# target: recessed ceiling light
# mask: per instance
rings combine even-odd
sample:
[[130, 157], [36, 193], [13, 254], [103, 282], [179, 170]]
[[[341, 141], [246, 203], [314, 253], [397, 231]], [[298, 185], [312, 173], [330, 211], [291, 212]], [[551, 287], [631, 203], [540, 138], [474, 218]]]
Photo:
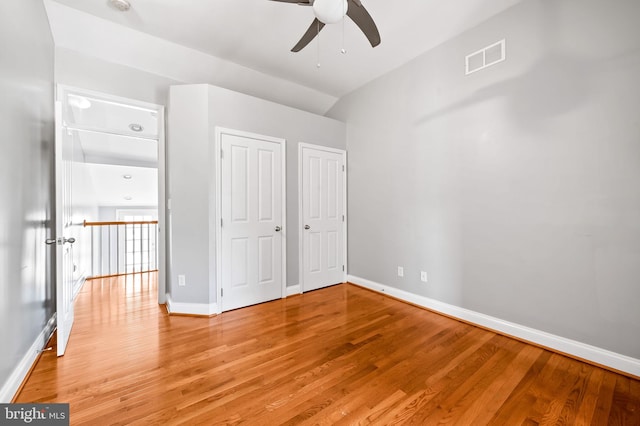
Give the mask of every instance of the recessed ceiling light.
[[141, 125], [137, 123], [132, 123], [128, 126], [132, 131], [137, 132], [142, 132], [144, 129], [145, 128]]
[[132, 179], [132, 175], [126, 174], [122, 176], [124, 178], [122, 179], [128, 180]]
[[124, 199], [128, 201], [132, 201], [130, 200], [134, 199], [130, 196], [125, 196]]
[[129, 1], [125, 0], [109, 0], [109, 2], [112, 6], [121, 11], [128, 11], [131, 7], [131, 5]]

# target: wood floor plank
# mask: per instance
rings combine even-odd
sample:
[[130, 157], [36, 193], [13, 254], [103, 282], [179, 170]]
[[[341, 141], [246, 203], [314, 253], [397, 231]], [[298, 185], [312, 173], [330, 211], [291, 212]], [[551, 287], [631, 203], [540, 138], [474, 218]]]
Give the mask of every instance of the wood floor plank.
[[88, 281], [76, 301], [76, 320], [65, 357], [57, 358], [54, 352], [44, 352], [17, 398], [17, 402], [70, 402], [72, 425], [152, 425], [317, 424], [321, 425], [444, 424], [466, 425], [503, 424], [640, 424], [640, 382], [377, 294], [351, 285], [340, 285], [285, 299], [225, 313], [211, 318], [170, 316], [156, 302], [156, 273]]
[[493, 415], [510, 395], [543, 350], [542, 349], [527, 345], [519, 352], [514, 360], [502, 370], [500, 376], [491, 381], [487, 386], [479, 395], [475, 395], [465, 406], [460, 414], [454, 421], [458, 424], [488, 424]]
[[616, 378], [616, 383], [614, 389], [612, 408], [609, 417], [608, 421], [610, 425], [640, 425], [640, 403], [634, 395], [632, 389], [638, 390], [637, 383], [632, 385], [632, 380], [626, 377], [620, 376]]

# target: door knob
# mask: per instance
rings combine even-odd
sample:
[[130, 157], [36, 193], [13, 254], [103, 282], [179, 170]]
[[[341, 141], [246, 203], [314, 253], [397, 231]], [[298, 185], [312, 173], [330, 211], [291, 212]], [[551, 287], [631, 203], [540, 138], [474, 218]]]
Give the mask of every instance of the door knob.
[[67, 242], [71, 244], [73, 244], [77, 241], [76, 240], [74, 237], [70, 237], [72, 238], [64, 239], [62, 240], [66, 243]]
[[56, 243], [57, 241], [57, 239], [53, 239], [55, 238], [51, 239], [46, 239], [45, 242], [47, 245], [52, 245]]
[[312, 228], [308, 225], [305, 225], [304, 228], [306, 230], [308, 230]]
[[275, 229], [276, 232], [280, 232], [281, 231], [281, 227], [280, 226], [276, 226]]

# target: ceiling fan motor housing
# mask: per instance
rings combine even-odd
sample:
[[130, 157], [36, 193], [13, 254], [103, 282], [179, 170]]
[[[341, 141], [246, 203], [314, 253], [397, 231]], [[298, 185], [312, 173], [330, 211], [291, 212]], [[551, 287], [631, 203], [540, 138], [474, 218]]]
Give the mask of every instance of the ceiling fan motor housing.
[[326, 24], [331, 24], [336, 23], [342, 20], [348, 11], [348, 4], [347, 0], [315, 0], [312, 5], [314, 13], [318, 20]]

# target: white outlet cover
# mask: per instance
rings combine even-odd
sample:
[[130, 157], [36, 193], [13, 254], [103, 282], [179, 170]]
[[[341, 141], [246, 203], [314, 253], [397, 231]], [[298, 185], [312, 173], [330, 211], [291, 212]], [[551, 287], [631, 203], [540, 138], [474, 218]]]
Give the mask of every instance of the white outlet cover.
[[427, 282], [428, 280], [427, 272], [423, 271], [421, 271], [421, 273], [420, 278], [422, 282]]
[[186, 284], [185, 275], [178, 275], [178, 285], [181, 286], [185, 286]]
[[403, 277], [404, 275], [404, 268], [400, 266], [398, 266], [398, 271], [397, 273], [399, 277]]

